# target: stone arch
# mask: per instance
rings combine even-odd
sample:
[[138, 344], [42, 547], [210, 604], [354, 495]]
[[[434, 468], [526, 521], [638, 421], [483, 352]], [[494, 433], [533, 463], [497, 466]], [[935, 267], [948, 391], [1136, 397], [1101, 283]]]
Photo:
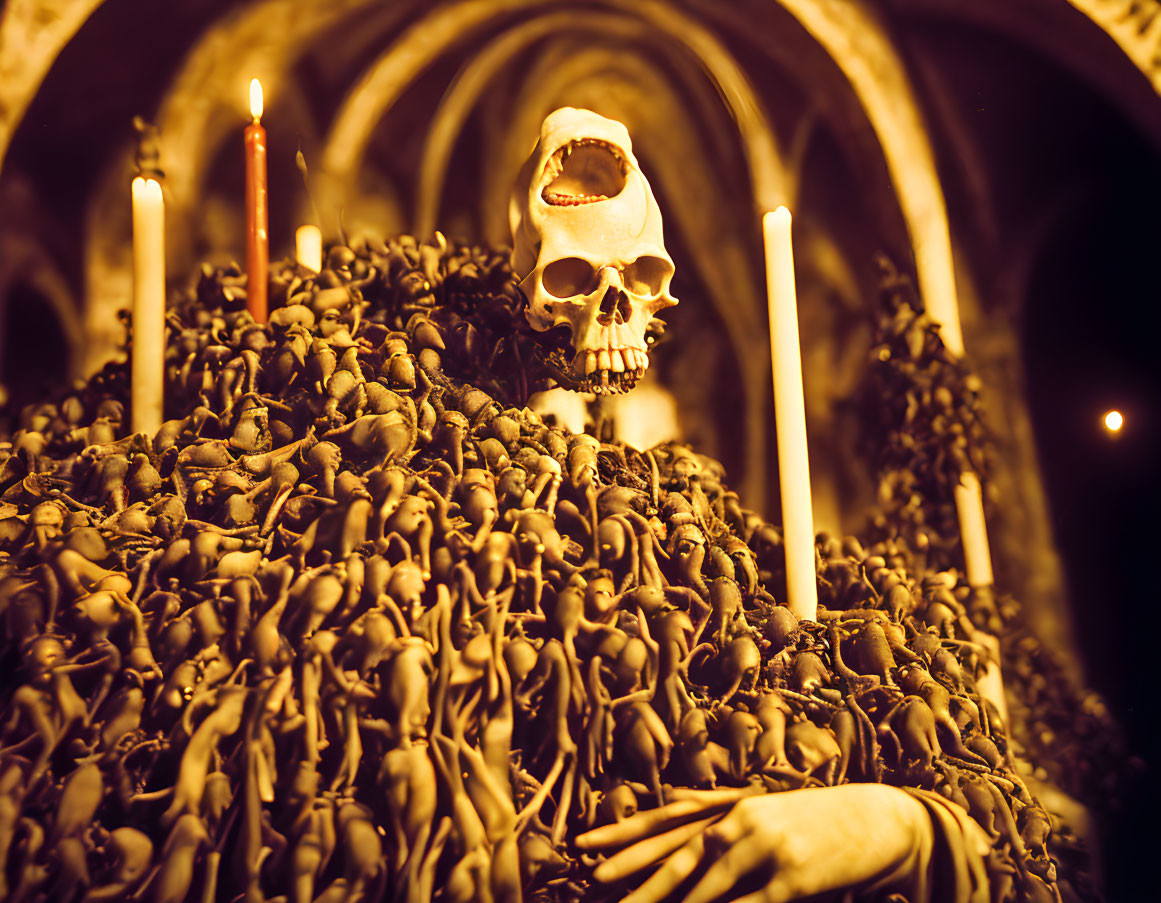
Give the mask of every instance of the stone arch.
[[28, 107], [62, 48], [69, 42], [103, 0], [76, 0], [56, 5], [47, 17], [34, 3], [10, 3], [0, 11], [0, 167], [2, 167], [9, 144]]
[[[501, 14], [545, 5], [545, 0], [496, 0], [487, 4], [472, 0], [463, 0], [459, 4], [438, 9], [407, 30], [392, 47], [383, 53], [367, 70], [343, 102], [333, 124], [322, 161], [330, 189], [336, 196], [327, 206], [341, 207], [343, 189], [359, 166], [374, 127], [411, 81], [453, 44], [499, 18]], [[665, 31], [672, 39], [686, 46], [716, 81], [742, 133], [760, 210], [773, 207], [785, 200], [785, 188], [781, 183], [778, 156], [764, 113], [741, 68], [716, 38], [692, 17], [655, 1], [632, 3], [621, 0], [608, 0], [608, 5], [628, 15], [638, 17]]]
[[[283, 60], [294, 55], [293, 47], [334, 23], [351, 18], [373, 6], [369, 0], [306, 4], [289, 0], [258, 0], [222, 18], [199, 42], [175, 84], [174, 96], [182, 94], [181, 85], [202, 87], [205, 79], [226, 69], [262, 67], [262, 59]], [[0, 154], [14, 131], [26, 107], [58, 52], [101, 4], [101, 0], [60, 4], [45, 2], [22, 4], [0, 17], [0, 48], [20, 46], [22, 53], [0, 53], [0, 59], [22, 59], [18, 77], [0, 79]], [[1069, 21], [1060, 13], [1062, 37], [1056, 50], [1083, 64], [1085, 49], [1099, 50], [1083, 34], [1095, 26], [1110, 36], [1102, 60], [1112, 53], [1144, 75], [1131, 101], [1140, 113], [1161, 87], [1161, 72], [1157, 65], [1161, 6], [1155, 0], [1126, 7], [1089, 0], [1068, 0], [1078, 12]], [[859, 50], [891, 44], [870, 3], [835, 3], [821, 0], [785, 0], [781, 3], [838, 62], [850, 55], [851, 64], [844, 67], [853, 87], [864, 99], [874, 96], [866, 85], [894, 81], [895, 61]], [[1026, 40], [1055, 41], [1040, 25], [1051, 4], [1025, 10], [1003, 3], [956, 5], [931, 0], [915, 9], [919, 15], [987, 21]], [[936, 225], [919, 230], [926, 238], [916, 242], [917, 266], [926, 293], [937, 306], [955, 289], [947, 267], [938, 262], [947, 255]], [[178, 143], [188, 146], [195, 158], [202, 136], [216, 131], [213, 111], [197, 109], [198, 103], [184, 103], [183, 125], [172, 130]], [[533, 6], [537, 0], [479, 0], [470, 6], [492, 19]], [[908, 223], [914, 225], [930, 215], [921, 194], [900, 190], [900, 199], [915, 209]], [[185, 198], [197, 195], [183, 190], [181, 168], [175, 168], [175, 215]], [[745, 7], [755, 26], [765, 25], [762, 2]], [[707, 19], [715, 14], [711, 4], [695, 3], [689, 8]], [[402, 17], [415, 13], [414, 4], [395, 4], [392, 12]], [[1107, 69], [1092, 62], [1085, 71], [1098, 80]], [[53, 14], [43, 21], [30, 14], [39, 10]], [[642, 4], [641, 10], [662, 9], [663, 4]], [[276, 87], [278, 64], [274, 64], [270, 87]], [[903, 134], [896, 128], [883, 128], [879, 134]], [[38, 22], [32, 44], [29, 22]], [[1161, 136], [1161, 126], [1153, 125], [1152, 134]], [[904, 122], [908, 114], [896, 118], [894, 126]], [[203, 99], [214, 92], [198, 91]], [[878, 106], [866, 100], [868, 110]], [[97, 280], [88, 278], [90, 289]]]
[[452, 152], [466, 121], [488, 85], [503, 68], [532, 44], [567, 28], [581, 31], [600, 30], [621, 36], [641, 35], [640, 26], [620, 16], [586, 11], [556, 11], [518, 24], [493, 39], [462, 67], [436, 107], [421, 152], [417, 194], [412, 227], [418, 235], [429, 235], [438, 226], [438, 209]]

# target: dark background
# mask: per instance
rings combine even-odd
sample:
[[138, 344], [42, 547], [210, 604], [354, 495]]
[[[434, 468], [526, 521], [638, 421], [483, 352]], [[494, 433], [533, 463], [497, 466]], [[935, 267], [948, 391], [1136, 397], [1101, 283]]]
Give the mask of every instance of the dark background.
[[[1139, 774], [1129, 767], [1124, 818], [1111, 818], [1105, 830], [1109, 899], [1143, 899], [1156, 887], [1155, 860], [1159, 798], [1156, 776], [1161, 757], [1160, 709], [1152, 670], [1161, 658], [1161, 628], [1159, 490], [1161, 379], [1157, 342], [1160, 326], [1156, 277], [1157, 250], [1161, 247], [1161, 187], [1156, 162], [1134, 173], [1131, 159], [1125, 170], [1110, 173], [1110, 193], [1093, 200], [1092, 213], [1053, 245], [1053, 257], [1060, 265], [1037, 272], [1026, 316], [1035, 326], [1025, 341], [1029, 393], [1057, 541], [1068, 580], [1069, 598], [1092, 685], [1106, 697], [1147, 769]], [[1122, 410], [1126, 426], [1113, 437], [1100, 427], [1104, 410]]]

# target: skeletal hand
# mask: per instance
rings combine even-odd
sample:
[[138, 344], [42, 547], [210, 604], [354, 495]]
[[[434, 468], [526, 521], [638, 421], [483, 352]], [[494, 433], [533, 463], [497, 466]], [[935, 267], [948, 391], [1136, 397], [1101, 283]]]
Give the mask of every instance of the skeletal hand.
[[577, 838], [579, 848], [593, 850], [621, 849], [597, 867], [593, 877], [604, 883], [621, 881], [646, 868], [660, 864], [655, 873], [624, 900], [629, 903], [663, 900], [708, 864], [684, 899], [686, 903], [703, 903], [732, 897], [743, 882], [752, 892], [736, 899], [740, 901], [788, 901], [876, 881], [882, 886], [907, 872], [916, 855], [925, 865], [935, 840], [929, 813], [918, 800], [896, 787], [874, 784], [849, 784], [743, 797], [744, 791], [710, 791], [686, 797], [655, 810], [642, 811], [620, 822], [591, 831]]

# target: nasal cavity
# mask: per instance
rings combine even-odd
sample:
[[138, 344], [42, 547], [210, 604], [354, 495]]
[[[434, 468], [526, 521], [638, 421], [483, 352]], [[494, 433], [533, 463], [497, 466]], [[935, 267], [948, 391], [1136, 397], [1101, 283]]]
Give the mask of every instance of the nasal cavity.
[[612, 323], [620, 324], [628, 321], [631, 315], [631, 301], [618, 287], [610, 286], [606, 291], [601, 302], [598, 321], [601, 325], [606, 326]]

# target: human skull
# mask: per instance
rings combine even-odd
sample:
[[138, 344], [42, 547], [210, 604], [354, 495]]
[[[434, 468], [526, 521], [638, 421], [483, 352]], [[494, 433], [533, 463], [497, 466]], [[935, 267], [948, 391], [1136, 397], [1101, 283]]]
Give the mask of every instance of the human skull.
[[509, 208], [514, 246], [511, 263], [529, 303], [525, 316], [534, 330], [545, 331], [562, 325], [570, 328], [573, 356], [567, 371], [557, 373], [558, 380], [569, 389], [616, 395], [633, 387], [649, 365], [645, 331], [657, 312], [678, 302], [669, 292], [675, 265], [664, 247], [661, 212], [634, 155], [626, 126], [584, 109], [560, 108], [549, 115], [542, 124], [539, 140], [517, 181]]

